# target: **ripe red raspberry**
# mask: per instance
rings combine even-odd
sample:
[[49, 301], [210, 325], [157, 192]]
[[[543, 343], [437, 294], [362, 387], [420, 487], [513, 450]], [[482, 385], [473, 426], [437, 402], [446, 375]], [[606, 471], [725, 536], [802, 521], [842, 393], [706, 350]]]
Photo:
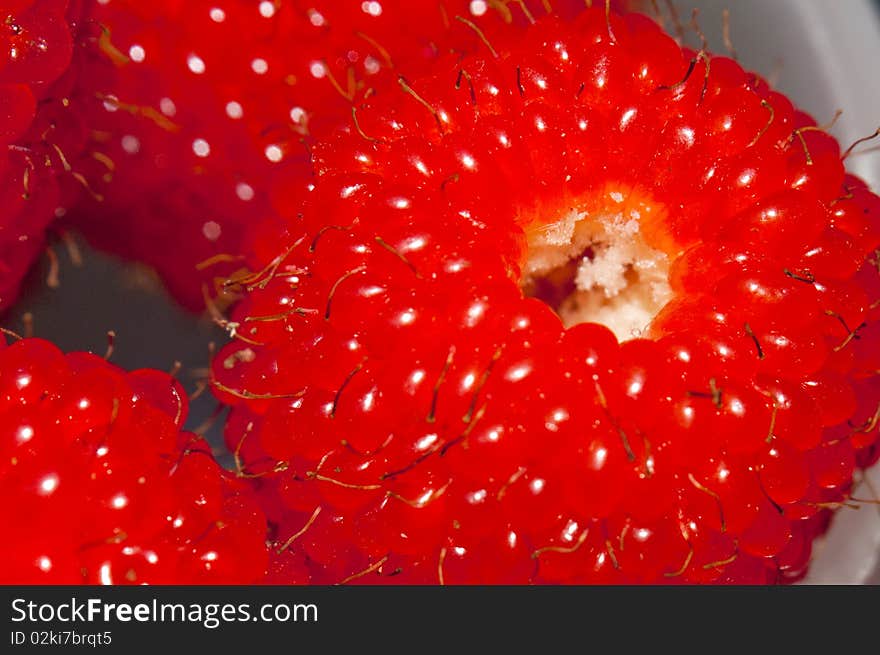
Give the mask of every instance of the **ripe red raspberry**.
[[214, 361], [215, 391], [233, 407], [226, 436], [249, 472], [255, 474], [274, 535], [272, 579], [305, 582], [523, 583], [528, 582], [787, 582], [802, 576], [829, 510], [848, 499], [854, 469], [876, 459], [880, 388], [878, 377], [880, 298], [880, 199], [844, 170], [837, 143], [781, 95], [730, 59], [684, 50], [642, 15], [609, 16], [597, 7], [569, 23], [543, 18], [522, 32], [498, 30], [477, 55], [440, 57], [425, 76], [359, 103], [350, 123], [311, 148], [318, 181], [309, 195], [282, 184], [274, 192], [293, 208], [281, 232], [269, 225], [255, 242], [254, 274], [235, 278], [245, 297], [232, 316], [238, 337]]
[[42, 247], [46, 227], [80, 191], [84, 180], [72, 166], [85, 141], [85, 129], [78, 121], [71, 105], [78, 103], [72, 88], [80, 67], [73, 60], [74, 43], [82, 36], [81, 3], [52, 0], [15, 0], [5, 3], [0, 11], [0, 311], [14, 300], [22, 277]]
[[141, 370], [126, 373], [98, 357], [85, 353], [63, 354], [47, 341], [26, 338], [7, 347], [0, 338], [0, 490], [7, 506], [0, 521], [0, 558], [4, 563], [0, 579], [3, 584], [251, 583], [262, 579], [266, 567], [265, 520], [249, 487], [217, 466], [205, 441], [180, 429], [187, 412], [187, 400], [178, 382], [159, 371]]
[[[269, 193], [273, 180], [298, 180], [304, 186], [312, 177], [307, 144], [316, 127], [350, 120], [352, 103], [362, 95], [397, 84], [397, 74], [416, 75], [439, 54], [480, 46], [478, 35], [454, 17], [467, 17], [490, 31], [506, 24], [526, 25], [525, 16], [547, 13], [543, 2], [513, 3], [474, 3], [467, 0], [352, 2], [278, 2], [251, 0], [197, 0], [185, 3], [163, 0], [146, 5], [132, 0], [112, 0], [92, 5], [90, 18], [104, 30], [96, 48], [91, 46], [82, 90], [105, 100], [88, 106], [82, 119], [92, 127], [88, 152], [81, 163], [96, 194], [81, 207], [73, 222], [95, 245], [156, 267], [175, 297], [191, 309], [203, 308], [203, 285], [214, 295], [219, 281], [242, 266], [241, 256], [252, 225], [275, 213]], [[584, 3], [562, 0], [557, 9], [569, 16]]]

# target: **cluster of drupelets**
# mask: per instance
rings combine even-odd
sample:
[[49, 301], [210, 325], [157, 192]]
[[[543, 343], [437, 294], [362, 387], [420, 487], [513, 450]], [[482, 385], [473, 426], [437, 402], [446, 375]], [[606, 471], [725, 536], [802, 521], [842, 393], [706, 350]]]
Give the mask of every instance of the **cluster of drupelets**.
[[[397, 42], [396, 54], [409, 61], [413, 74], [435, 57], [448, 25], [441, 6], [409, 7], [405, 23], [401, 22], [403, 2], [378, 3], [219, 1], [141, 3], [123, 0], [12, 0], [3, 3], [0, 30], [0, 309], [9, 309], [32, 262], [44, 251], [47, 229], [61, 234], [73, 227], [97, 246], [155, 267], [178, 302], [196, 311], [204, 308], [206, 298], [224, 297], [223, 281], [244, 267], [249, 234], [258, 222], [281, 222], [269, 194], [277, 181], [307, 187], [311, 173], [305, 141], [312, 121], [338, 121], [380, 72], [391, 80], [393, 63], [382, 43]], [[9, 334], [2, 350], [0, 408], [3, 442], [2, 488], [15, 507], [4, 522], [4, 533], [17, 535], [3, 545], [7, 582], [247, 582], [261, 580], [266, 568], [265, 520], [244, 483], [218, 468], [202, 439], [181, 430], [187, 414], [186, 397], [174, 379], [157, 371], [126, 373], [96, 357], [61, 353], [49, 343]], [[451, 12], [494, 23], [513, 16], [506, 9], [500, 19], [482, 3], [458, 2]]]
[[[16, 0], [0, 16], [0, 137], [7, 146], [0, 164], [0, 308], [10, 303], [50, 224], [78, 229], [97, 245], [154, 266], [180, 303], [195, 309], [235, 307], [223, 323], [233, 340], [213, 361], [212, 385], [218, 398], [233, 408], [224, 431], [237, 468], [223, 471], [202, 439], [185, 431], [187, 395], [173, 377], [154, 371], [126, 372], [91, 354], [63, 354], [46, 341], [12, 338], [0, 353], [0, 491], [15, 501], [4, 517], [6, 581], [131, 583], [312, 582], [777, 582], [800, 578], [832, 509], [852, 503], [853, 474], [877, 459], [880, 200], [844, 171], [839, 147], [815, 122], [730, 59], [682, 49], [649, 19], [569, 0], [489, 2], [371, 2]], [[669, 258], [673, 298], [643, 337], [620, 343], [606, 328], [589, 322], [564, 330], [550, 307], [519, 290], [529, 226], [563, 214], [585, 198], [608, 214], [618, 202], [665, 208], [642, 222], [642, 238]]]

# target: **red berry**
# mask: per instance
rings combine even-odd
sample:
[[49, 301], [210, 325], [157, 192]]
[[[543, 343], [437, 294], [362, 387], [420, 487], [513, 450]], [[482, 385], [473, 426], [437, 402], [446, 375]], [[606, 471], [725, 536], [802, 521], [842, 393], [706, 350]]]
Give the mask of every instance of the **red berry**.
[[54, 0], [36, 0], [32, 2], [6, 2], [0, 12], [0, 311], [14, 301], [21, 280], [43, 245], [45, 228], [58, 216], [65, 212], [72, 198], [80, 193], [83, 179], [71, 162], [75, 162], [85, 143], [85, 130], [78, 120], [74, 106], [78, 101], [72, 87], [80, 69], [78, 58], [74, 54], [74, 45], [83, 34], [81, 18], [83, 10], [79, 2], [58, 2]]
[[[864, 327], [878, 288], [869, 269], [875, 231], [863, 213], [877, 202], [867, 190], [848, 195], [836, 143], [813, 130], [793, 131], [810, 123], [789, 102], [731, 60], [684, 51], [643, 16], [606, 14], [598, 7], [569, 22], [543, 17], [522, 32], [499, 28], [476, 53], [437, 58], [426, 75], [359, 102], [353, 120], [325, 133], [311, 148], [317, 178], [308, 194], [276, 181], [290, 213], [258, 230], [243, 302], [233, 313], [242, 342], [226, 348], [214, 368], [217, 393], [233, 406], [229, 440], [251, 440], [253, 467], [287, 463], [260, 492], [264, 505], [276, 509], [283, 555], [274, 579], [341, 581], [396, 559], [405, 574], [435, 582], [697, 582], [758, 583], [794, 579], [803, 572], [815, 530], [802, 527], [821, 508], [846, 497], [857, 457], [877, 440], [852, 428], [876, 401], [876, 369], [859, 368], [849, 350], [874, 358], [880, 342]], [[833, 397], [835, 408], [815, 406]]]
[[261, 580], [266, 568], [265, 519], [248, 486], [218, 467], [203, 440], [180, 429], [186, 415], [186, 399], [178, 382], [159, 372], [139, 371], [127, 374], [98, 357], [82, 353], [63, 354], [47, 342], [28, 338], [0, 350], [0, 488], [10, 507], [0, 522], [6, 539], [0, 547], [0, 556], [6, 564], [0, 577], [7, 584], [249, 583]]

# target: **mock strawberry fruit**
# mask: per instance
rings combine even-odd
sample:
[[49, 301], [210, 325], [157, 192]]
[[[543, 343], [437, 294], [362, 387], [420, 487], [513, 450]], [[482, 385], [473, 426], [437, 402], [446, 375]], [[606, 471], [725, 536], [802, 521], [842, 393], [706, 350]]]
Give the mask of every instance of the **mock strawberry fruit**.
[[[396, 0], [356, 3], [235, 0], [143, 3], [130, 0], [111, 0], [90, 6], [90, 19], [103, 30], [101, 39], [90, 47], [83, 91], [104, 99], [85, 108], [83, 120], [92, 127], [89, 148], [82, 165], [97, 194], [87, 197], [72, 222], [93, 244], [155, 267], [175, 297], [192, 310], [203, 308], [205, 286], [212, 297], [223, 291], [217, 283], [242, 266], [243, 244], [249, 240], [253, 225], [275, 213], [269, 192], [273, 180], [297, 180], [304, 187], [312, 178], [307, 145], [316, 129], [350, 120], [353, 103], [361, 96], [396, 86], [399, 73], [414, 76], [439, 55], [482, 46], [476, 32], [457, 18], [482, 26], [489, 33], [508, 24], [524, 26], [528, 18], [548, 12], [544, 3], [486, 3], [451, 0], [412, 3]], [[557, 9], [569, 16], [584, 4], [566, 0]]]
[[180, 430], [187, 413], [187, 400], [179, 383], [159, 371], [141, 370], [125, 373], [103, 359], [87, 353], [64, 354], [46, 341], [26, 338], [7, 347], [0, 339], [0, 492], [7, 503], [0, 525], [4, 538], [0, 546], [0, 558], [5, 563], [0, 579], [5, 584], [168, 584], [249, 583], [261, 580], [266, 568], [265, 519], [247, 485], [217, 466], [206, 443], [195, 435]]
[[396, 89], [358, 102], [349, 122], [311, 147], [317, 179], [310, 194], [282, 180], [273, 193], [290, 211], [282, 229], [271, 223], [254, 239], [253, 272], [230, 280], [245, 296], [231, 317], [235, 338], [214, 360], [214, 390], [233, 407], [225, 437], [256, 482], [273, 530], [271, 580], [296, 582], [545, 583], [783, 582], [798, 579], [809, 564], [812, 539], [824, 529], [829, 510], [847, 501], [854, 470], [877, 458], [880, 199], [844, 170], [838, 144], [811, 119], [732, 59], [684, 50], [643, 15], [610, 15], [596, 7], [569, 23], [545, 17], [521, 32], [497, 30], [474, 55], [439, 57], [424, 77], [399, 79]]
[[43, 246], [45, 229], [79, 193], [86, 180], [71, 166], [85, 142], [85, 131], [71, 105], [77, 102], [73, 88], [79, 69], [74, 56], [75, 45], [83, 35], [81, 3], [50, 0], [15, 0], [0, 7], [0, 310], [6, 309], [15, 298], [21, 279]]

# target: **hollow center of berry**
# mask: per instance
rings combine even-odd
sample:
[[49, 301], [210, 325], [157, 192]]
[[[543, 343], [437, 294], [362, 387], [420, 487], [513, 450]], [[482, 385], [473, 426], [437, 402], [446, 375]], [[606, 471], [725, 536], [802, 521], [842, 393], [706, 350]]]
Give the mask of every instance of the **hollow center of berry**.
[[643, 237], [643, 225], [658, 218], [659, 208], [630, 194], [611, 189], [597, 202], [581, 203], [556, 214], [555, 220], [534, 220], [527, 229], [528, 249], [521, 284], [526, 295], [541, 299], [557, 312], [566, 327], [585, 322], [601, 323], [610, 328], [621, 342], [640, 336], [656, 314], [671, 298], [672, 294], [668, 280], [669, 258], [665, 253], [648, 245]]

